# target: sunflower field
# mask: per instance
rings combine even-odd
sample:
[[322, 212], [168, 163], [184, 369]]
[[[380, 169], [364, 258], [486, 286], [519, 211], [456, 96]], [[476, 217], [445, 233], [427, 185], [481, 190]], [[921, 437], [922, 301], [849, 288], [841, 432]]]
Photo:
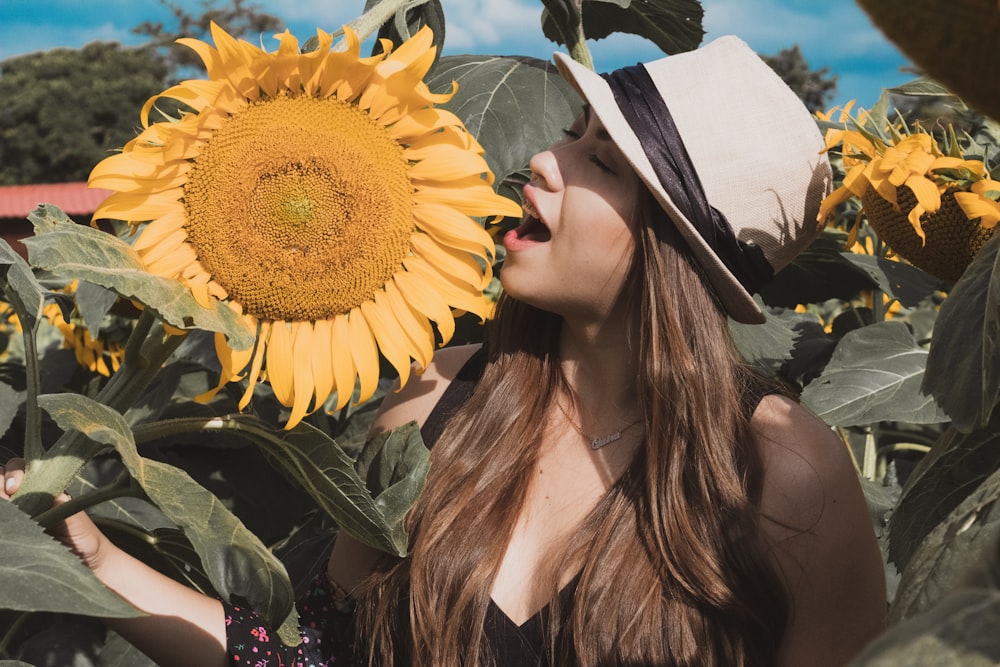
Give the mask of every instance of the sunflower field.
[[[402, 519], [422, 485], [429, 459], [414, 423], [368, 441], [367, 430], [383, 395], [427, 365], [439, 346], [479, 340], [496, 296], [504, 252], [493, 241], [518, 221], [529, 157], [561, 137], [581, 108], [577, 96], [549, 62], [522, 56], [439, 56], [446, 20], [439, 0], [368, 0], [357, 20], [337, 31], [276, 35], [270, 51], [213, 28], [210, 41], [182, 40], [203, 62], [207, 76], [171, 85], [136, 111], [142, 129], [121, 151], [94, 165], [89, 184], [113, 191], [96, 213], [115, 233], [77, 224], [50, 204], [32, 212], [27, 260], [0, 244], [0, 455], [27, 459], [26, 478], [13, 503], [0, 503], [0, 665], [152, 665], [98, 619], [140, 615], [104, 586], [44, 529], [82, 509], [118, 544], [162, 572], [207, 593], [249, 605], [291, 643], [297, 635], [293, 601], [323, 564], [337, 529], [391, 554], [406, 555]], [[975, 40], [914, 38], [912, 31], [943, 23], [920, 19], [924, 4], [861, 0], [873, 20], [928, 76], [885, 92], [873, 109], [845, 108], [817, 114], [838, 179], [823, 208], [824, 232], [760, 297], [768, 315], [765, 325], [732, 325], [733, 338], [750, 364], [781, 380], [838, 433], [854, 455], [886, 560], [891, 628], [854, 665], [984, 665], [1000, 663], [1000, 639], [990, 630], [1000, 613], [1000, 238], [1000, 92], [958, 70], [961, 62], [1000, 64], [1000, 55]], [[626, 31], [652, 40], [667, 54], [696, 48], [703, 35], [697, 0], [541, 0], [540, 29], [581, 63], [591, 64], [586, 40]], [[981, 0], [952, 2], [946, 20], [1000, 32], [1000, 6]], [[72, 499], [52, 505], [64, 488]]]

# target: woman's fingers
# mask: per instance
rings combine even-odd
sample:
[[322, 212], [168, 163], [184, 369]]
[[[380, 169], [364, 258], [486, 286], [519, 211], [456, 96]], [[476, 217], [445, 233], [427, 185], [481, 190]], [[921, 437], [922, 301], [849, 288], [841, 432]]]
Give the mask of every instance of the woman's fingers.
[[0, 466], [0, 475], [2, 475], [2, 485], [0, 485], [0, 498], [9, 500], [20, 486], [24, 473], [24, 460], [19, 458], [9, 460], [4, 466]]

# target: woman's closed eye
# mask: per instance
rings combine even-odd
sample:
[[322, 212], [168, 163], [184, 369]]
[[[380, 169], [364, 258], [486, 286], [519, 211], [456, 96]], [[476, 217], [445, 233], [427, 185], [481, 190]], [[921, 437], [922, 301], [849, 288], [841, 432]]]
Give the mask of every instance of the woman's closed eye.
[[[602, 161], [596, 153], [590, 153], [587, 158], [602, 171], [608, 174], [614, 175], [616, 173], [607, 164]], [[568, 140], [577, 140], [581, 138], [581, 136], [578, 132], [571, 128], [561, 130], [563, 134]]]

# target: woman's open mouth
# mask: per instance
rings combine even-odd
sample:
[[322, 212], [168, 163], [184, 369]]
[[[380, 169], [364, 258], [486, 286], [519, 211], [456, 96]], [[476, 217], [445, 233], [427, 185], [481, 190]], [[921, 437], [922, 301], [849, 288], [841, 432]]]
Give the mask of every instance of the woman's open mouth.
[[550, 230], [539, 217], [536, 210], [529, 200], [525, 199], [522, 205], [525, 215], [520, 225], [507, 233], [504, 237], [504, 244], [507, 251], [520, 249], [550, 240], [551, 236]]

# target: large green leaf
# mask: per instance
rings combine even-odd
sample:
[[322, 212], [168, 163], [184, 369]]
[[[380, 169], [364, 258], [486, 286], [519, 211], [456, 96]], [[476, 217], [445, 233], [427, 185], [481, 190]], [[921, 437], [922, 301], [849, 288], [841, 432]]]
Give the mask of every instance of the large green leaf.
[[12, 423], [18, 412], [19, 407], [22, 402], [22, 398], [21, 394], [13, 389], [10, 385], [0, 382], [0, 438], [6, 433]]
[[[373, 55], [378, 54], [382, 52], [380, 40], [387, 39], [397, 46], [407, 40], [421, 28], [426, 25], [433, 31], [433, 44], [436, 49], [435, 62], [440, 56], [445, 40], [446, 28], [444, 11], [440, 0], [411, 0], [401, 6], [396, 12], [392, 19], [383, 24], [379, 30], [372, 49]], [[382, 0], [366, 0], [364, 11], [369, 11]]]
[[0, 609], [63, 612], [100, 617], [136, 617], [144, 615], [124, 601], [101, 583], [87, 567], [66, 547], [49, 536], [37, 523], [11, 503], [0, 501], [0, 574]]
[[889, 556], [901, 571], [906, 568], [913, 553], [920, 547], [927, 535], [943, 520], [990, 475], [1000, 468], [1000, 410], [987, 426], [970, 434], [964, 434], [953, 427], [946, 430], [910, 476], [892, 518], [889, 545]]
[[[355, 462], [326, 434], [303, 422], [290, 431], [278, 430], [251, 416], [238, 415], [227, 418], [240, 426], [238, 433], [253, 440], [272, 456], [273, 460], [292, 476], [315, 501], [319, 507], [331, 516], [343, 530], [370, 546], [401, 557], [406, 555], [409, 546], [400, 520], [421, 490], [427, 463], [421, 464], [419, 448], [426, 452], [417, 432], [418, 448], [414, 446], [413, 426], [409, 426], [379, 437], [377, 441], [387, 443], [387, 454], [378, 458], [378, 465], [386, 467], [387, 473], [377, 476], [376, 480], [391, 480], [371, 492], [360, 474], [355, 469]], [[367, 457], [375, 460], [377, 451]]]
[[914, 616], [932, 607], [939, 599], [962, 583], [968, 569], [977, 564], [983, 551], [996, 539], [1000, 525], [1000, 470], [991, 475], [932, 531], [928, 535], [903, 571], [896, 598], [891, 609], [891, 621]]
[[938, 423], [947, 421], [947, 417], [931, 398], [919, 393], [927, 352], [917, 344], [906, 325], [900, 322], [889, 321], [867, 326], [850, 332], [842, 338], [822, 375], [807, 385], [802, 393], [801, 400], [829, 424], [843, 426], [863, 425], [883, 421], [903, 421], [913, 423]]
[[986, 424], [1000, 395], [1000, 274], [998, 270], [1000, 235], [994, 234], [979, 252], [942, 305], [936, 324], [924, 381], [924, 391], [934, 396], [959, 430], [970, 432]]
[[[788, 377], [794, 379], [800, 376], [816, 362], [817, 357], [821, 357], [824, 364], [828, 356], [826, 352], [833, 344], [813, 315], [795, 312], [791, 309], [778, 312], [769, 312], [765, 323], [757, 325], [745, 324], [730, 320], [729, 326], [735, 345], [742, 355], [756, 370], [772, 376], [780, 371]], [[795, 369], [788, 373], [790, 367]]]
[[917, 305], [941, 287], [941, 281], [922, 270], [908, 264], [874, 256], [845, 252], [844, 255], [847, 260], [863, 271], [875, 281], [879, 289], [897, 299], [904, 307], [911, 308]]
[[359, 476], [365, 480], [368, 490], [375, 498], [376, 507], [380, 510], [391, 530], [394, 543], [406, 545], [407, 538], [403, 524], [404, 516], [413, 504], [422, 489], [429, 466], [429, 450], [424, 445], [417, 422], [411, 422], [401, 427], [377, 435], [366, 443], [360, 454], [356, 465]]
[[97, 338], [100, 328], [105, 317], [117, 300], [117, 295], [112, 291], [89, 282], [81, 281], [77, 288], [75, 296], [76, 305], [92, 337]]
[[22, 325], [33, 329], [36, 325], [42, 309], [46, 291], [35, 277], [30, 266], [13, 249], [5, 240], [0, 239], [0, 278], [4, 279], [9, 291], [8, 298], [20, 303], [24, 310], [20, 314], [22, 318]]
[[572, 88], [556, 71], [553, 64], [534, 58], [479, 55], [463, 55], [443, 57], [427, 79], [428, 85], [436, 92], [450, 91], [453, 80], [458, 83], [458, 90], [449, 102], [441, 106], [457, 115], [486, 150], [485, 158], [498, 183], [525, 167], [532, 156], [562, 138], [562, 131], [570, 126], [581, 108], [580, 98]]
[[873, 289], [878, 285], [868, 274], [854, 266], [841, 250], [841, 242], [831, 235], [825, 234], [815, 240], [787, 266], [776, 275], [772, 283], [761, 289], [760, 293], [766, 305], [791, 308], [801, 303], [819, 303], [831, 299], [849, 300], [863, 290]]
[[[666, 53], [671, 54], [693, 50], [700, 44], [704, 33], [702, 22], [704, 12], [699, 0], [583, 0], [582, 11], [584, 32], [589, 39], [600, 39], [616, 32], [635, 34], [650, 40]], [[543, 14], [543, 32], [547, 38], [564, 46], [566, 42], [563, 36], [575, 30], [570, 23], [575, 17], [575, 0], [546, 0], [546, 10]]]
[[963, 588], [947, 596], [927, 612], [897, 624], [867, 647], [862, 654], [850, 663], [850, 667], [994, 667], [1000, 663], [1000, 635], [995, 631], [1000, 624], [1000, 591], [993, 589], [967, 589]]
[[112, 290], [123, 297], [136, 300], [155, 311], [169, 324], [182, 329], [196, 328], [225, 333], [233, 349], [246, 349], [253, 345], [256, 334], [229, 308], [220, 304], [205, 308], [198, 304], [189, 290], [178, 282], [150, 274], [134, 250], [125, 242], [112, 235], [93, 228], [75, 223], [56, 207], [43, 204], [28, 217], [35, 226], [35, 236], [23, 239], [33, 265], [53, 272], [68, 279], [77, 278]]
[[81, 431], [92, 439], [115, 448], [132, 477], [166, 516], [182, 528], [198, 554], [206, 573], [219, 594], [229, 600], [244, 600], [265, 619], [271, 627], [277, 627], [282, 640], [293, 645], [298, 642], [297, 615], [293, 606], [293, 591], [280, 561], [212, 494], [194, 481], [182, 470], [160, 462], [141, 457], [137, 452], [131, 431], [122, 416], [112, 409], [79, 395], [57, 394], [40, 396], [39, 403], [63, 430]]

